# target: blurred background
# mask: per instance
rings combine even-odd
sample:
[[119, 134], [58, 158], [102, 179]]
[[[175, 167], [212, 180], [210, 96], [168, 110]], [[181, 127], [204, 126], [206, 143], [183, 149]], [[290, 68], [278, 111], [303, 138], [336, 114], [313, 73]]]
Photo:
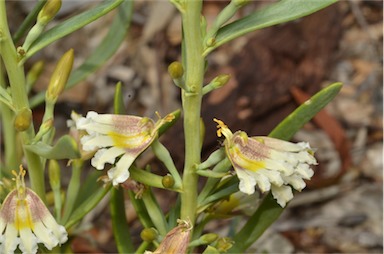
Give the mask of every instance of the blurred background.
[[[285, 24], [256, 31], [224, 45], [209, 55], [206, 83], [219, 74], [231, 74], [231, 79], [226, 86], [205, 96], [202, 111], [206, 129], [203, 158], [220, 146], [216, 133], [216, 124], [211, 120], [215, 117], [221, 119], [234, 131], [243, 130], [252, 136], [266, 135], [285, 117], [310, 96], [333, 82], [342, 82], [344, 87], [334, 101], [320, 114], [295, 135], [294, 141], [307, 141], [317, 149], [316, 156], [320, 164], [315, 170], [315, 176], [305, 191], [296, 195], [281, 217], [264, 235], [249, 252], [280, 253], [383, 253], [383, 71], [383, 1], [342, 1], [310, 16]], [[115, 55], [96, 73], [62, 95], [56, 109], [55, 124], [59, 135], [68, 132], [66, 124], [72, 110], [84, 114], [91, 109], [103, 114], [112, 112], [115, 83], [122, 81], [127, 113], [155, 117], [154, 112], [158, 111], [163, 116], [180, 107], [180, 94], [167, 73], [167, 67], [172, 61], [180, 60], [181, 24], [180, 15], [168, 1], [137, 1], [130, 30], [127, 37]], [[75, 68], [82, 63], [107, 33], [113, 17], [111, 13], [75, 33], [51, 45], [28, 61], [26, 65], [29, 69], [33, 63], [42, 59], [46, 64], [42, 75], [33, 89], [33, 93], [43, 92], [59, 57], [71, 47], [75, 50]], [[72, 242], [76, 253], [116, 253], [108, 212], [108, 202], [103, 202], [82, 222], [85, 231]], [[183, 135], [180, 121], [164, 136], [162, 141], [170, 151], [178, 167], [183, 168]], [[15, 31], [35, 1], [7, 1], [10, 28]], [[63, 20], [95, 5], [96, 1], [64, 1], [62, 9], [57, 17], [49, 26], [53, 26]], [[203, 13], [209, 25], [229, 1], [205, 1]], [[165, 170], [148, 152], [140, 158], [139, 164], [151, 163], [155, 172], [161, 173]], [[135, 237], [139, 238], [140, 229], [133, 210], [127, 201], [127, 213]], [[273, 1], [253, 1], [239, 12], [238, 18], [256, 9], [268, 4]], [[211, 230], [224, 235], [229, 231], [225, 222], [210, 226]], [[44, 109], [43, 105], [34, 109], [34, 121], [39, 125]], [[166, 211], [171, 196], [160, 191], [158, 195]]]

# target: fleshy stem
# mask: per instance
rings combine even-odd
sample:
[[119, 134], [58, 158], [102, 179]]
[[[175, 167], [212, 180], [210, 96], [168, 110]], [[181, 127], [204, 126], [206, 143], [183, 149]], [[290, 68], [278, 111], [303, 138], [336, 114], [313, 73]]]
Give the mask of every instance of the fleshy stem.
[[[10, 85], [13, 103], [17, 112], [18, 111], [24, 108], [30, 108], [26, 91], [25, 80], [24, 67], [18, 65], [17, 53], [10, 34], [7, 21], [6, 9], [4, 0], [0, 0], [0, 53], [6, 68]], [[27, 160], [32, 189], [38, 194], [43, 201], [45, 201], [45, 188], [43, 167], [39, 156], [24, 149], [24, 153]], [[31, 123], [30, 127], [21, 134], [23, 144], [27, 144], [31, 140], [32, 140], [35, 134], [33, 124]]]
[[201, 16], [202, 0], [189, 0], [184, 2], [184, 11], [182, 14], [182, 19], [185, 50], [184, 58], [185, 70], [185, 88], [187, 89], [182, 91], [182, 99], [184, 114], [185, 155], [185, 162], [183, 176], [183, 192], [181, 195], [181, 220], [190, 220], [193, 225], [196, 218], [197, 196], [197, 189], [198, 175], [196, 174], [194, 165], [200, 163], [201, 150], [200, 135], [200, 117], [202, 94], [202, 87], [204, 71], [204, 58], [202, 57], [203, 47], [203, 41], [200, 24], [201, 20]]

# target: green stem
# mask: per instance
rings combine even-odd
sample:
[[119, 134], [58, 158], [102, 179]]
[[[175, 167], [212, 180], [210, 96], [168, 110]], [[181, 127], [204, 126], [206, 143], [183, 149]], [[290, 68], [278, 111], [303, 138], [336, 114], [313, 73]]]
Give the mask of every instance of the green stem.
[[62, 220], [61, 223], [64, 224], [67, 222], [74, 209], [76, 200], [77, 197], [80, 189], [81, 181], [81, 174], [83, 167], [83, 161], [80, 159], [72, 161], [72, 173], [70, 181], [67, 190]]
[[137, 254], [141, 254], [145, 252], [143, 251], [146, 251], [151, 244], [150, 242], [144, 241], [143, 241], [138, 248], [135, 253]]
[[200, 135], [200, 117], [202, 94], [202, 88], [204, 72], [204, 58], [202, 57], [203, 47], [203, 40], [200, 28], [202, 1], [185, 1], [185, 10], [182, 14], [183, 29], [185, 50], [184, 59], [186, 73], [185, 74], [185, 84], [187, 90], [182, 92], [182, 98], [184, 113], [185, 156], [185, 161], [183, 179], [183, 192], [181, 196], [181, 219], [186, 220], [190, 220], [193, 226], [196, 218], [197, 196], [197, 191], [198, 175], [196, 174], [194, 165], [200, 163], [201, 148]]
[[[13, 101], [16, 111], [18, 111], [24, 108], [29, 108], [29, 104], [25, 84], [25, 76], [23, 66], [19, 66], [18, 63], [17, 53], [10, 34], [8, 26], [5, 4], [5, 0], [0, 0], [0, 53], [6, 68], [10, 85]], [[45, 202], [45, 187], [43, 167], [39, 156], [24, 149], [24, 153], [28, 164], [28, 170], [31, 182], [31, 187], [40, 197]], [[35, 134], [33, 124], [31, 123], [30, 127], [21, 134], [23, 144], [28, 144], [33, 138]]]
[[25, 33], [32, 25], [35, 22], [39, 12], [43, 7], [45, 4], [47, 0], [39, 0], [38, 2], [28, 15], [24, 20], [15, 33], [13, 37], [14, 42], [17, 44], [17, 43]]
[[[165, 188], [162, 183], [162, 181], [163, 177], [157, 175], [146, 171], [141, 169], [136, 168], [135, 166], [131, 166], [129, 170], [130, 174], [130, 178], [131, 178], [136, 181], [152, 187], [160, 188], [165, 189]], [[182, 190], [176, 189], [171, 189], [178, 192], [179, 192]]]
[[180, 188], [182, 184], [182, 180], [175, 165], [171, 156], [169, 152], [166, 148], [166, 147], [162, 145], [158, 139], [155, 139], [151, 146], [153, 151], [158, 159], [163, 162], [163, 163], [167, 169], [173, 177], [175, 181], [175, 185], [173, 186], [177, 189]]
[[20, 155], [18, 148], [16, 131], [11, 124], [7, 124], [13, 121], [14, 114], [8, 107], [1, 103], [0, 104], [1, 108], [0, 109], [2, 122], [1, 124], [2, 126], [3, 136], [2, 136], [4, 144], [4, 153], [5, 163], [4, 172], [0, 173], [10, 176], [11, 174], [11, 170], [17, 170], [19, 165]]

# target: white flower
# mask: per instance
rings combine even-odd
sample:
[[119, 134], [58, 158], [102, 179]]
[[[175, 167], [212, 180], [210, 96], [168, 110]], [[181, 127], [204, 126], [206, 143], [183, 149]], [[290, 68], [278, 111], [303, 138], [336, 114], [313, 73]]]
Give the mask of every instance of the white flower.
[[165, 121], [168, 121], [167, 117], [155, 123], [149, 118], [125, 115], [99, 114], [95, 112], [88, 112], [86, 118], [82, 117], [75, 120], [77, 129], [86, 131], [88, 135], [84, 135], [81, 139], [82, 146], [84, 151], [98, 150], [97, 151], [91, 161], [92, 166], [99, 170], [104, 169], [105, 163], [114, 164], [117, 158], [121, 156], [115, 166], [108, 170], [108, 178], [115, 185], [122, 183], [128, 179], [129, 175], [129, 168], [135, 160], [154, 140], [157, 136], [158, 127]]
[[313, 155], [314, 153], [307, 143], [302, 142], [297, 144], [268, 137], [248, 137], [245, 132], [239, 131], [232, 133], [226, 125], [220, 120], [214, 119], [218, 124], [218, 136], [224, 135], [226, 139], [224, 144], [226, 149], [226, 153], [232, 164], [240, 181], [239, 186], [240, 191], [249, 194], [254, 194], [256, 184], [262, 192], [271, 191], [280, 206], [285, 207], [287, 202], [293, 198], [291, 186], [300, 192], [306, 185], [303, 179], [308, 180], [312, 177], [314, 173], [310, 166], [317, 164], [316, 160]]
[[67, 233], [64, 227], [58, 224], [37, 194], [30, 189], [25, 187], [24, 179], [25, 171], [20, 167], [20, 174], [13, 173], [16, 177], [16, 188], [8, 194], [1, 207], [0, 212], [0, 253], [14, 253], [17, 247], [24, 253], [36, 253], [38, 248], [38, 243], [43, 243], [47, 249], [51, 250], [54, 247], [67, 241]]

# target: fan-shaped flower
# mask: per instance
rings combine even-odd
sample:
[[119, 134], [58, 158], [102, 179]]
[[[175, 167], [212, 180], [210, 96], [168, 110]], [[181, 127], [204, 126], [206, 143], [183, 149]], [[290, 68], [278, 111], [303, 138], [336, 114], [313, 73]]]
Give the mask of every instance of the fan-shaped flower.
[[82, 137], [81, 141], [84, 151], [98, 150], [97, 151], [91, 161], [92, 166], [99, 170], [104, 169], [106, 163], [114, 164], [116, 159], [121, 156], [115, 166], [108, 170], [108, 178], [115, 185], [122, 183], [128, 179], [129, 175], [129, 168], [137, 157], [152, 143], [157, 136], [159, 127], [165, 121], [169, 121], [169, 115], [155, 123], [151, 118], [125, 115], [101, 114], [90, 111], [84, 119], [83, 117], [76, 119], [76, 127], [80, 130], [84, 130], [88, 133]]
[[297, 144], [281, 140], [268, 137], [248, 137], [245, 132], [239, 131], [232, 133], [228, 127], [220, 120], [214, 119], [218, 124], [218, 136], [224, 135], [226, 139], [224, 143], [227, 155], [233, 166], [240, 181], [239, 187], [240, 191], [249, 194], [254, 194], [256, 184], [262, 192], [271, 191], [280, 206], [285, 207], [287, 202], [293, 198], [291, 186], [300, 192], [306, 185], [303, 179], [309, 180], [313, 175], [313, 171], [309, 166], [317, 163], [314, 154], [308, 143], [301, 142]]
[[0, 210], [0, 253], [14, 253], [17, 247], [24, 253], [36, 253], [38, 248], [38, 243], [43, 243], [47, 249], [51, 250], [54, 247], [67, 241], [67, 233], [64, 227], [58, 224], [37, 194], [30, 189], [25, 187], [24, 179], [25, 171], [20, 167], [19, 175], [12, 171], [16, 177], [16, 188], [8, 194], [3, 203]]

